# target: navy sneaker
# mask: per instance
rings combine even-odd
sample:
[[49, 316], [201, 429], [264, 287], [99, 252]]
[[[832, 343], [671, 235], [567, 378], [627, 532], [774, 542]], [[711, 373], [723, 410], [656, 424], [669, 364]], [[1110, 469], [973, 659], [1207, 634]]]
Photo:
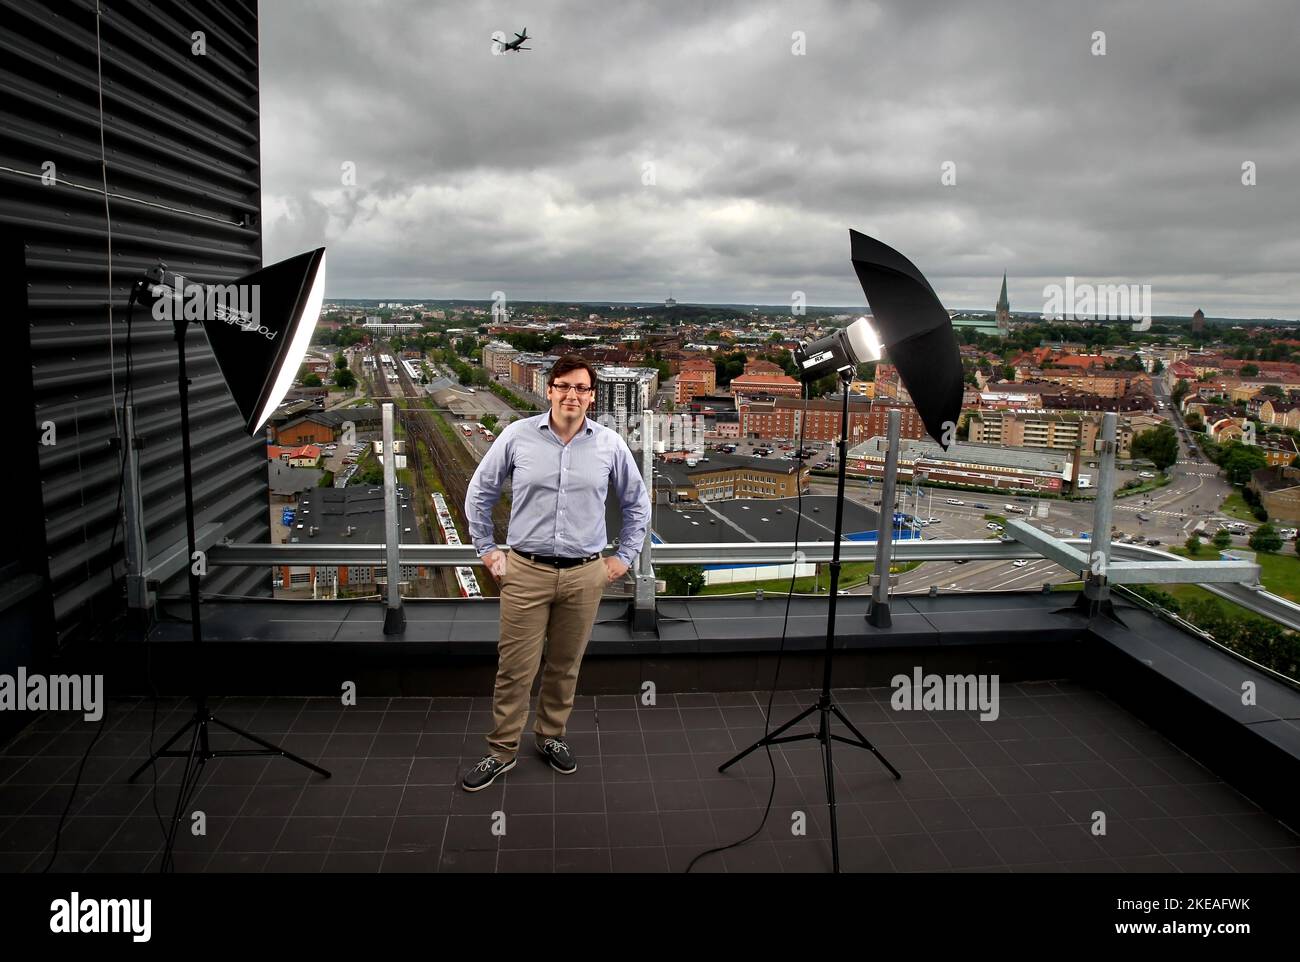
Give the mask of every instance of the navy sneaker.
[[571, 774], [576, 771], [577, 766], [570, 749], [565, 742], [557, 738], [546, 738], [543, 744], [537, 746], [539, 753], [548, 759], [553, 769], [563, 774]]
[[491, 785], [498, 776], [507, 772], [517, 764], [514, 758], [504, 763], [490, 754], [480, 762], [465, 775], [461, 785], [465, 791], [474, 792], [484, 789]]

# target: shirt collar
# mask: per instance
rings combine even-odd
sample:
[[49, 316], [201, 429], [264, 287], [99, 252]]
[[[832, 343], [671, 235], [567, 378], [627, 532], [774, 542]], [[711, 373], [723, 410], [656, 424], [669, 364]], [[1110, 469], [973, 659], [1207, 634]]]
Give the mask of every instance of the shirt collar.
[[[547, 411], [543, 417], [539, 425], [539, 430], [545, 430], [549, 432], [554, 436], [554, 432], [551, 429], [551, 412]], [[588, 437], [594, 433], [591, 420], [588, 418], [584, 417], [583, 428], [583, 434]]]

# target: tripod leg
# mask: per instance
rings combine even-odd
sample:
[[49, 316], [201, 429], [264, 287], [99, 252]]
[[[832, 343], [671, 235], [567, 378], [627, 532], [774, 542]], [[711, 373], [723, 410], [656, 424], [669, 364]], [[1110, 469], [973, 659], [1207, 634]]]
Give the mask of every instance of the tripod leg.
[[808, 716], [818, 709], [818, 705], [813, 705], [784, 724], [777, 729], [770, 732], [762, 739], [756, 742], [740, 753], [729, 760], [719, 767], [719, 772], [725, 771], [729, 767], [742, 759], [755, 750], [767, 744], [771, 744], [782, 733]]
[[171, 747], [192, 725], [196, 724], [197, 719], [192, 718], [189, 722], [179, 730], [138, 768], [128, 779], [128, 783], [134, 783], [137, 778], [157, 760], [161, 758]]
[[836, 705], [832, 704], [831, 709], [839, 720], [852, 732], [864, 747], [871, 751], [896, 779], [901, 779], [901, 775], [877, 749], [870, 741], [865, 738], [839, 709]]
[[203, 725], [199, 723], [196, 715], [193, 723], [195, 727], [191, 739], [191, 743], [170, 826], [160, 868], [163, 872], [167, 871], [172, 859], [175, 841], [185, 806], [191, 790], [191, 779], [192, 773], [196, 782], [202, 767], [202, 761], [199, 761], [196, 769], [196, 761]]
[[832, 740], [829, 736], [829, 729], [827, 716], [823, 711], [822, 718], [822, 738], [825, 775], [831, 831], [831, 841], [834, 873], [840, 873], [837, 816], [834, 785], [834, 774], [832, 754]]
[[332, 777], [330, 772], [258, 736], [241, 729], [213, 716], [212, 723], [255, 743], [270, 751], [283, 756], [296, 763], [320, 774], [327, 778]]

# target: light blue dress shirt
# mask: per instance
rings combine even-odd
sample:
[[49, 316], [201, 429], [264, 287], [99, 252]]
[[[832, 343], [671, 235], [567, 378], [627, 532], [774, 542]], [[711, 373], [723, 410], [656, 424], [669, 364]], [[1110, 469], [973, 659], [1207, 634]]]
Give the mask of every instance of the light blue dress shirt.
[[465, 511], [471, 539], [480, 557], [497, 548], [491, 514], [507, 478], [512, 482], [512, 507], [507, 536], [509, 546], [535, 554], [565, 557], [581, 557], [601, 552], [609, 543], [605, 522], [605, 506], [609, 488], [614, 488], [622, 508], [623, 522], [616, 556], [630, 567], [642, 548], [650, 520], [651, 503], [637, 463], [623, 438], [615, 431], [588, 418], [567, 445], [552, 431], [549, 412], [512, 422], [501, 433], [478, 466], [467, 489]]

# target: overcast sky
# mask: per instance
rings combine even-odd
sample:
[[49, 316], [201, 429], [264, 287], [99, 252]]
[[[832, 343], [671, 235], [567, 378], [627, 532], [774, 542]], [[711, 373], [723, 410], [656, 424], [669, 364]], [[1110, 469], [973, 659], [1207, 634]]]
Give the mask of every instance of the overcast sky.
[[[328, 297], [354, 297], [543, 299], [787, 303], [796, 289], [812, 304], [866, 305], [848, 259], [850, 226], [881, 239], [914, 260], [949, 308], [993, 309], [1005, 269], [1014, 311], [1042, 311], [1045, 284], [1078, 282], [1151, 284], [1155, 314], [1300, 317], [1300, 12], [1295, 2], [1000, 3], [854, 2], [438, 3], [425, 0], [267, 0], [260, 5], [265, 254], [268, 262], [322, 244], [329, 247]], [[532, 51], [493, 56], [491, 37], [526, 27]], [[1256, 164], [1257, 186], [1242, 186], [1245, 161]], [[941, 184], [944, 163], [955, 164], [956, 186]], [[1093, 55], [1094, 31], [1105, 32], [1105, 56]], [[341, 184], [346, 163], [355, 164], [356, 187]], [[801, 30], [807, 53], [791, 53]]]

